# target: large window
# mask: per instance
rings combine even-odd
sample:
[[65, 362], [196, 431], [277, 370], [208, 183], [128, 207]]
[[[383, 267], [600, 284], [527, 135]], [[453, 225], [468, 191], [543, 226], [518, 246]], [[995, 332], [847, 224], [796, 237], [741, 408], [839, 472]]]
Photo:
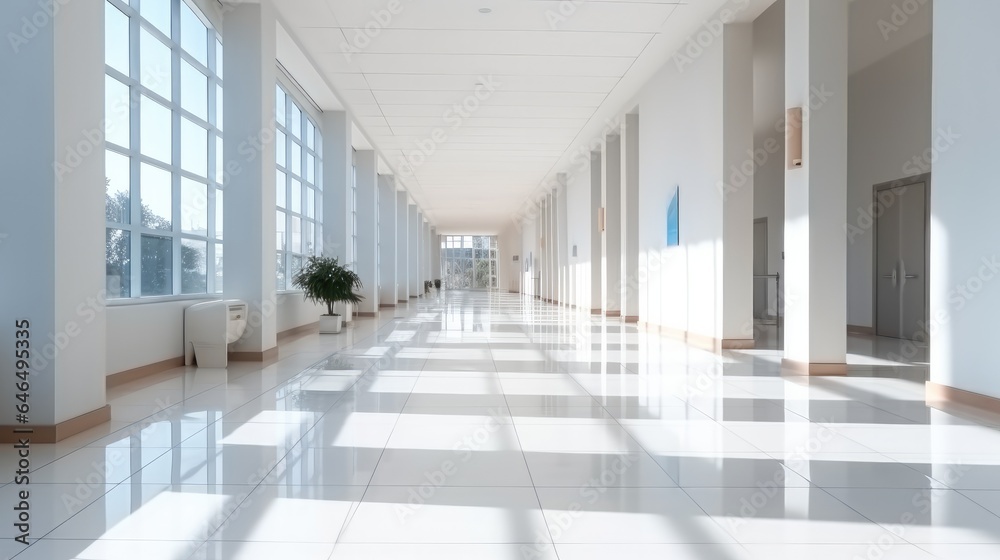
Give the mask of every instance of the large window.
[[493, 236], [467, 236], [449, 235], [443, 237], [441, 245], [441, 258], [443, 279], [446, 286], [451, 289], [498, 289], [498, 257], [497, 238]]
[[220, 189], [222, 170], [222, 46], [217, 34], [200, 12], [182, 0], [147, 0], [143, 1], [105, 0], [106, 105], [106, 285], [108, 298], [122, 298], [222, 292], [223, 226], [223, 194]]
[[321, 133], [295, 99], [279, 84], [276, 89], [276, 161], [277, 285], [278, 290], [292, 289], [292, 280], [307, 258], [321, 252], [322, 227], [321, 142]]

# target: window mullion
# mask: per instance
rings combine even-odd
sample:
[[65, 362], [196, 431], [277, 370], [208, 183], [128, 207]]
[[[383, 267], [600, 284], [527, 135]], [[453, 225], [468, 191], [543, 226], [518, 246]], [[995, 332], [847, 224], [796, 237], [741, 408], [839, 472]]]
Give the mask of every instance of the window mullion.
[[129, 49], [130, 53], [129, 74], [129, 98], [128, 102], [130, 146], [128, 152], [130, 164], [130, 197], [129, 236], [130, 244], [129, 264], [130, 286], [129, 297], [141, 297], [141, 235], [137, 232], [142, 224], [141, 202], [140, 159], [138, 155], [141, 149], [140, 120], [140, 104], [139, 81], [136, 77], [140, 75], [139, 44], [139, 16], [133, 12], [129, 18]]
[[172, 259], [173, 265], [172, 275], [173, 279], [172, 294], [177, 295], [183, 293], [182, 284], [182, 272], [183, 260], [182, 256], [181, 221], [182, 214], [181, 181], [181, 149], [180, 145], [181, 135], [181, 113], [180, 109], [181, 91], [180, 77], [181, 67], [180, 42], [180, 6], [179, 1], [172, 1], [171, 6], [171, 31], [170, 35], [171, 61], [172, 74], [171, 79], [171, 98], [170, 102], [172, 130], [171, 163], [170, 161], [171, 177], [172, 211], [171, 222]]

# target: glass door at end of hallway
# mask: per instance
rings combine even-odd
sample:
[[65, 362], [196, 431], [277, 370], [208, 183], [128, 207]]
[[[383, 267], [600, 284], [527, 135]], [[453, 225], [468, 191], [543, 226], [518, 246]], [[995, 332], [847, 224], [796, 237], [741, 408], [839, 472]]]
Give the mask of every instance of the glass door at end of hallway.
[[441, 244], [441, 271], [444, 287], [448, 289], [460, 289], [485, 290], [498, 288], [498, 252], [496, 236], [448, 235], [444, 235]]

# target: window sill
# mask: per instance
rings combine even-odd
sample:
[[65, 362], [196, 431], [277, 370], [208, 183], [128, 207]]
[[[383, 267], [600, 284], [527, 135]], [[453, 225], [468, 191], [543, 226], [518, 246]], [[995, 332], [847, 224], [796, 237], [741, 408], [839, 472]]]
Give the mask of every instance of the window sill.
[[189, 294], [185, 295], [161, 296], [109, 299], [107, 301], [107, 307], [123, 307], [137, 305], [143, 305], [165, 303], [184, 301], [206, 301], [219, 300], [223, 299], [222, 294]]

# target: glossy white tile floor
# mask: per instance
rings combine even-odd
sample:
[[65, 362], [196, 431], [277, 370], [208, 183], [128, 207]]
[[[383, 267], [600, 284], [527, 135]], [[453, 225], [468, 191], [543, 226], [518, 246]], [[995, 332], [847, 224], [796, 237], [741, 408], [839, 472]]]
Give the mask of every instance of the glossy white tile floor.
[[[463, 559], [502, 560], [863, 558], [867, 559], [1000, 558], [1000, 421], [968, 410], [941, 411], [925, 407], [926, 349], [901, 362], [899, 341], [851, 338], [851, 375], [845, 378], [782, 377], [777, 349], [710, 354], [655, 335], [509, 294], [450, 292], [396, 310], [397, 317], [360, 321], [341, 336], [307, 336], [282, 347], [280, 360], [273, 365], [233, 364], [229, 371], [185, 368], [113, 391], [113, 423], [57, 444], [33, 448], [32, 545], [26, 549], [13, 542], [11, 523], [0, 524], [5, 537], [0, 556], [27, 560], [342, 559]], [[15, 457], [7, 445], [0, 452], [1, 472], [11, 473]], [[8, 482], [0, 491], [8, 513], [17, 489]]]

